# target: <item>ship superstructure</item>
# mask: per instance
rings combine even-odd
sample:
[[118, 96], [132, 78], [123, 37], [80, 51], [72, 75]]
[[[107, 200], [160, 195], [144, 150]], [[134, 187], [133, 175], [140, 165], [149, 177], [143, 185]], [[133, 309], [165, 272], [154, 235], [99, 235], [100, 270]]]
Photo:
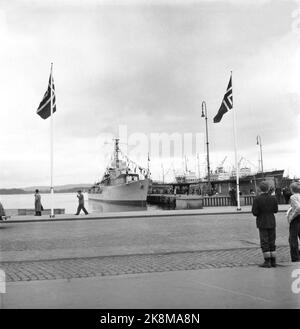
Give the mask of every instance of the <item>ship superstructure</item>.
[[105, 172], [101, 180], [93, 185], [89, 190], [88, 197], [92, 200], [96, 200], [114, 203], [130, 203], [141, 204], [146, 203], [147, 195], [148, 191], [150, 174], [148, 169], [145, 169], [139, 166], [129, 159], [126, 155], [122, 153], [119, 147], [119, 139], [115, 139], [113, 159], [107, 167]]

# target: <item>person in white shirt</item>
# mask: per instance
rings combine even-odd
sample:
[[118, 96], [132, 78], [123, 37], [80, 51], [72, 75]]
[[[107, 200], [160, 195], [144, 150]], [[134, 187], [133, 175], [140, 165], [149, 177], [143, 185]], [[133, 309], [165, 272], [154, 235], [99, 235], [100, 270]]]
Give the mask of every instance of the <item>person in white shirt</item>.
[[293, 195], [290, 198], [290, 203], [291, 207], [287, 210], [287, 219], [289, 223], [289, 236], [290, 254], [292, 262], [296, 262], [300, 261], [299, 245], [300, 233], [300, 182], [295, 182], [290, 185], [290, 189]]

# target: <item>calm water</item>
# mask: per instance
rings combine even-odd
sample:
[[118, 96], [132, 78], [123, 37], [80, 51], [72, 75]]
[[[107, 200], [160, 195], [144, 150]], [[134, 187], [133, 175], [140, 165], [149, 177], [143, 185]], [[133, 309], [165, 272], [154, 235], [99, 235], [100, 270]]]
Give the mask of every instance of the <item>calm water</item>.
[[[101, 212], [114, 212], [127, 211], [150, 210], [155, 210], [162, 209], [157, 206], [149, 205], [144, 207], [123, 205], [112, 205], [105, 203], [94, 201], [89, 201], [87, 193], [84, 193], [85, 202], [85, 206], [88, 211], [92, 213]], [[34, 194], [19, 194], [17, 195], [0, 195], [0, 199], [5, 209], [34, 208]], [[78, 200], [75, 193], [58, 193], [54, 195], [54, 208], [64, 208], [66, 214], [75, 214], [78, 204]], [[41, 194], [42, 205], [46, 209], [50, 209], [51, 205], [51, 198], [50, 194]]]

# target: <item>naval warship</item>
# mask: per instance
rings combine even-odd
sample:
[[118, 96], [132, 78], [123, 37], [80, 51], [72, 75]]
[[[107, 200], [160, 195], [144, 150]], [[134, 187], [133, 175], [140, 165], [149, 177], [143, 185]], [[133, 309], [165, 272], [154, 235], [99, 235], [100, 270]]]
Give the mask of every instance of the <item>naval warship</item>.
[[[135, 164], [125, 155], [124, 156], [119, 147], [119, 139], [115, 138], [114, 151], [112, 160], [108, 166], [101, 180], [97, 182], [89, 189], [88, 194], [89, 200], [96, 200], [110, 203], [121, 204], [145, 205], [147, 197], [150, 178], [150, 174], [149, 169], [145, 169]], [[134, 165], [134, 169], [131, 169], [132, 165]], [[122, 155], [125, 160], [121, 159]]]

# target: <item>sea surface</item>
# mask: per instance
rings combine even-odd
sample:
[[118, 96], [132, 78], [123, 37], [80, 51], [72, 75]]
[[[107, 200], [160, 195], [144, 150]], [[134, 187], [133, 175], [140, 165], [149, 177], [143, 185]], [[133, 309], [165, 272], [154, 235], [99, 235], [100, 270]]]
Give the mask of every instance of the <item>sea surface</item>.
[[[84, 193], [85, 207], [89, 213], [110, 212], [137, 211], [142, 210], [158, 210], [163, 208], [152, 205], [146, 205], [145, 207], [125, 205], [113, 205], [97, 201], [89, 200], [87, 193]], [[5, 210], [6, 209], [19, 209], [23, 208], [32, 209], [34, 208], [34, 194], [12, 194], [8, 195], [0, 195], [0, 200]], [[55, 193], [54, 196], [54, 208], [64, 208], [66, 214], [76, 214], [78, 204], [77, 193]], [[51, 194], [41, 194], [41, 198], [42, 204], [44, 209], [51, 209]]]

